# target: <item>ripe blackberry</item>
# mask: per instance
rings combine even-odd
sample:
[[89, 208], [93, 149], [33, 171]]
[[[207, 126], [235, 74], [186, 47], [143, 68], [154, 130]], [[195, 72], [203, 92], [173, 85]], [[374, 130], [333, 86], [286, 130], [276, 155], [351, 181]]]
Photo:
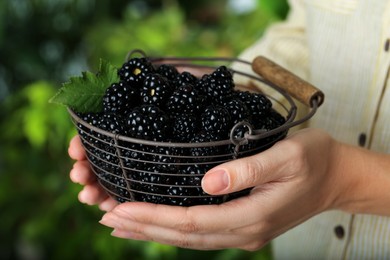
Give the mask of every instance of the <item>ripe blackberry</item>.
[[[89, 144], [85, 146], [88, 151], [88, 157], [93, 163], [97, 167], [98, 167], [106, 172], [117, 174], [121, 173], [119, 166], [119, 161], [117, 155], [117, 150], [113, 137], [99, 133], [95, 132], [93, 133], [96, 138], [93, 143]], [[111, 133], [118, 134], [126, 134], [123, 126], [122, 117], [111, 114], [103, 114], [99, 119], [96, 126], [101, 129]]]
[[230, 114], [226, 108], [221, 106], [215, 105], [209, 105], [201, 115], [202, 130], [210, 134], [217, 139], [215, 140], [227, 139], [229, 135], [232, 126]]
[[202, 96], [200, 96], [197, 90], [191, 85], [184, 85], [177, 88], [169, 98], [166, 106], [169, 113], [183, 113], [194, 114], [198, 112], [201, 108], [202, 104]]
[[[200, 162], [211, 161], [214, 159], [210, 156], [221, 154], [221, 148], [220, 146], [216, 146], [206, 145], [206, 144], [200, 147], [195, 146], [190, 148], [190, 154], [193, 158], [193, 162]], [[215, 141], [215, 137], [214, 137], [208, 133], [200, 132], [194, 136], [191, 140], [190, 143], [207, 143], [213, 141]]]
[[181, 185], [190, 186], [194, 186], [201, 187], [201, 180], [206, 172], [213, 167], [207, 164], [192, 164], [187, 166], [186, 166], [180, 171], [181, 175], [180, 177], [182, 181]]
[[282, 125], [286, 122], [286, 118], [282, 116], [279, 112], [274, 109], [271, 109], [269, 115], [275, 122], [277, 126], [281, 126]]
[[197, 198], [195, 204], [193, 205], [208, 205], [219, 204], [223, 203], [223, 196], [210, 196], [207, 194], [203, 192], [206, 196], [201, 198]]
[[156, 106], [161, 107], [166, 104], [167, 100], [173, 92], [173, 89], [170, 84], [166, 78], [156, 73], [154, 73], [146, 76], [142, 87], [140, 91], [140, 95], [142, 99], [143, 104], [151, 104]]
[[140, 144], [127, 144], [127, 148], [123, 149], [122, 153], [122, 157], [124, 166], [134, 197], [135, 201], [141, 201], [155, 203], [162, 203], [162, 197], [154, 194], [160, 193], [159, 186], [162, 181], [159, 175], [154, 173], [151, 169], [151, 163], [147, 163], [153, 159], [152, 154], [149, 154], [150, 150], [150, 147]]
[[212, 76], [223, 79], [227, 79], [233, 81], [233, 76], [231, 71], [225, 66], [220, 66], [214, 70], [211, 74]]
[[106, 89], [105, 95], [103, 97], [103, 109], [104, 113], [123, 114], [128, 113], [129, 109], [136, 106], [138, 102], [138, 95], [139, 97], [138, 91], [134, 87], [130, 87], [127, 83], [123, 82], [114, 83]]
[[196, 85], [196, 83], [198, 79], [192, 74], [189, 72], [185, 71], [183, 72], [178, 74], [174, 80], [176, 88], [180, 87], [181, 86], [192, 85]]
[[[92, 130], [88, 128], [80, 123], [77, 123], [78, 133], [80, 136], [83, 143], [88, 143], [92, 144], [96, 142], [96, 133]], [[84, 121], [90, 125], [93, 126], [97, 127], [99, 122], [102, 115], [101, 113], [78, 113], [77, 115]]]
[[145, 202], [157, 204], [168, 204], [164, 201], [166, 201], [165, 197], [160, 195], [148, 193], [142, 192], [136, 192], [135, 190], [134, 195], [135, 202], [136, 201]]
[[142, 139], [160, 141], [167, 140], [170, 129], [169, 119], [167, 115], [161, 110], [157, 106], [151, 105], [143, 105], [132, 110], [127, 116], [126, 120], [126, 124], [128, 131], [129, 136]]
[[128, 174], [128, 177], [131, 178], [131, 174], [134, 172], [147, 170], [147, 165], [146, 161], [150, 160], [151, 157], [147, 150], [146, 146], [142, 144], [130, 143], [125, 143], [120, 150], [121, 154], [121, 158], [124, 165], [124, 167]]
[[174, 81], [179, 74], [179, 73], [176, 68], [172, 65], [166, 64], [161, 64], [156, 70], [156, 72], [164, 77], [168, 80], [170, 81]]
[[274, 109], [270, 109], [269, 113], [267, 115], [263, 116], [254, 116], [253, 118], [253, 122], [257, 130], [258, 129], [264, 129], [268, 131], [276, 128], [280, 126], [285, 123], [285, 118], [275, 110]]
[[224, 66], [219, 66], [214, 72], [210, 74], [206, 74], [198, 81], [197, 88], [201, 89], [201, 92], [206, 94], [210, 99], [215, 101], [219, 103], [223, 103], [226, 99], [230, 98], [233, 92], [234, 87], [234, 83], [232, 75], [230, 71]]
[[121, 81], [124, 81], [134, 87], [141, 87], [146, 76], [150, 73], [156, 72], [152, 64], [148, 59], [144, 58], [132, 58], [123, 64], [121, 68], [119, 69], [118, 74], [120, 78]]
[[197, 196], [202, 192], [202, 188], [190, 188], [179, 186], [169, 186], [167, 190], [167, 195], [168, 195], [165, 199], [166, 204], [171, 205], [182, 206], [186, 206], [186, 207], [195, 205], [195, 203], [194, 198], [188, 197], [191, 196]]
[[[104, 114], [102, 115], [97, 123], [97, 125], [100, 129], [116, 134], [126, 134], [126, 133], [122, 116], [118, 115], [110, 114]], [[104, 137], [101, 138], [104, 139]]]
[[177, 114], [179, 115], [173, 117], [172, 119], [173, 129], [172, 127], [173, 133], [173, 141], [182, 142], [187, 142], [191, 140], [195, 134], [199, 131], [200, 127], [200, 122], [198, 118], [194, 115], [188, 114]]
[[101, 182], [100, 183], [108, 190], [112, 193], [117, 201], [122, 203], [123, 202], [130, 201], [130, 195], [126, 181], [123, 177], [119, 176], [116, 176], [109, 173], [103, 173], [100, 177]]
[[224, 106], [228, 111], [231, 117], [232, 123], [232, 125], [234, 125], [250, 117], [250, 113], [249, 110], [244, 102], [238, 99], [232, 99], [225, 102]]
[[[254, 118], [254, 124], [257, 129], [264, 129], [268, 131], [275, 129], [279, 127], [283, 124], [285, 123], [285, 118], [276, 111], [272, 109], [271, 110], [269, 114], [258, 119]], [[274, 142], [283, 138], [287, 135], [288, 130], [287, 130], [279, 132], [275, 134], [259, 140], [259, 143], [264, 146], [264, 150], [265, 149], [271, 146]]]
[[203, 191], [201, 187], [201, 180], [203, 176], [207, 170], [213, 167], [213, 166], [206, 164], [192, 164], [187, 166], [182, 169], [178, 175], [172, 177], [170, 181], [171, 186], [167, 187], [165, 193], [166, 195], [164, 203], [170, 205], [184, 206], [188, 206], [210, 204], [220, 204], [222, 201], [222, 196], [210, 196]]
[[157, 147], [153, 148], [153, 152], [151, 162], [151, 166], [149, 169], [153, 172], [161, 174], [163, 179], [164, 183], [169, 183], [171, 174], [178, 174], [179, 170], [179, 166], [180, 160], [178, 155], [180, 155], [180, 151], [174, 147], [164, 147], [160, 146], [162, 147]]
[[245, 103], [249, 110], [251, 115], [256, 116], [263, 116], [268, 114], [272, 106], [272, 104], [270, 100], [264, 95], [260, 93], [252, 93], [248, 91], [236, 91], [235, 94], [236, 97]]
[[161, 176], [157, 173], [149, 172], [150, 171], [145, 171], [143, 172], [138, 172], [133, 174], [132, 179], [132, 188], [137, 191], [144, 193], [155, 194], [160, 194], [162, 193], [161, 188], [161, 183], [163, 183]]
[[[106, 156], [101, 154], [106, 150], [109, 153], [115, 154], [115, 149], [113, 146], [113, 138], [107, 135], [98, 132], [91, 129], [88, 129], [80, 124], [80, 128], [79, 133], [85, 146], [88, 144], [89, 149], [99, 148], [104, 151], [97, 151], [97, 152], [101, 158]], [[103, 114], [99, 113], [95, 114], [90, 113], [85, 115], [82, 119], [86, 120], [92, 125], [96, 127], [111, 133], [118, 134], [127, 134], [123, 127], [122, 117], [117, 115], [109, 114]]]

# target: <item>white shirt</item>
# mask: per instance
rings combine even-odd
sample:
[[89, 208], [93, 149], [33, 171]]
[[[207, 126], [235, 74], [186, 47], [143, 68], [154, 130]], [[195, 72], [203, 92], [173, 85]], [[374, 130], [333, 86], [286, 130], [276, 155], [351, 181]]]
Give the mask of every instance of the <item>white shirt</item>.
[[[390, 46], [390, 0], [290, 0], [291, 13], [285, 22], [271, 26], [262, 39], [244, 52], [240, 58], [251, 60], [258, 55], [264, 55], [321, 89], [325, 94], [325, 102], [310, 121], [308, 126], [324, 129], [335, 138], [344, 142], [362, 146], [373, 150], [390, 153], [390, 88], [389, 84]], [[314, 217], [272, 241], [275, 259], [390, 259], [390, 218], [367, 215], [353, 215], [339, 211], [329, 211]]]

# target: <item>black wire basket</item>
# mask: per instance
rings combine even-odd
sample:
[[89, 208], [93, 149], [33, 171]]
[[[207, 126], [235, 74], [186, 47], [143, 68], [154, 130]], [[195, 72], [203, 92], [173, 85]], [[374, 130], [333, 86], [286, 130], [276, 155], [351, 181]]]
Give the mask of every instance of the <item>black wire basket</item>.
[[[146, 140], [112, 133], [96, 127], [83, 120], [79, 114], [68, 108], [71, 118], [79, 133], [92, 169], [101, 185], [111, 197], [121, 203], [131, 201], [141, 201], [162, 204], [185, 206], [212, 204], [219, 204], [248, 194], [250, 189], [229, 194], [216, 196], [207, 194], [201, 189], [201, 181], [206, 171], [224, 162], [252, 155], [264, 151], [286, 136], [290, 128], [305, 122], [314, 115], [318, 107], [322, 104], [324, 96], [321, 91], [264, 57], [257, 57], [252, 63], [235, 58], [215, 57], [147, 57], [154, 64], [172, 64], [179, 69], [185, 69], [190, 68], [205, 71], [212, 70], [222, 65], [228, 67], [234, 76], [238, 75], [245, 78], [258, 85], [267, 93], [266, 88], [271, 89], [273, 94], [267, 96], [272, 102], [273, 108], [284, 118], [283, 123], [273, 129], [256, 129], [246, 121], [239, 122], [230, 130], [230, 137], [225, 140], [202, 142], [170, 142]], [[297, 100], [304, 104], [309, 108], [303, 117], [297, 118]], [[243, 67], [248, 66], [243, 72], [231, 68], [232, 63], [240, 63]], [[238, 128], [246, 128], [245, 134], [239, 137], [234, 134]], [[127, 60], [134, 55], [143, 53], [139, 51], [133, 51], [128, 55]], [[251, 91], [260, 91], [257, 87]], [[258, 74], [249, 73], [252, 70]]]

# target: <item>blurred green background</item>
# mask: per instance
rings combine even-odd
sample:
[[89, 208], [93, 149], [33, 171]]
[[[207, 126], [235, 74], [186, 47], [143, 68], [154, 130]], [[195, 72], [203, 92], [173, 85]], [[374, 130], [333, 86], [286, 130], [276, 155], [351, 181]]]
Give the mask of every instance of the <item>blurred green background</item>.
[[81, 187], [70, 182], [68, 175], [73, 163], [67, 156], [68, 142], [75, 133], [65, 108], [47, 103], [49, 99], [70, 76], [78, 75], [84, 70], [93, 70], [97, 68], [99, 59], [103, 58], [118, 66], [122, 64], [128, 51], [134, 49], [141, 49], [150, 54], [182, 56], [235, 56], [261, 36], [265, 29], [272, 23], [285, 19], [288, 9], [287, 0], [199, 0], [195, 1], [175, 0], [128, 1], [120, 0], [0, 0], [0, 213], [0, 259], [200, 259], [271, 259], [270, 246], [252, 253], [234, 249], [208, 252], [188, 250], [152, 243], [122, 240], [110, 236], [110, 230], [97, 222], [103, 214], [95, 207], [87, 206], [78, 202], [77, 194]]

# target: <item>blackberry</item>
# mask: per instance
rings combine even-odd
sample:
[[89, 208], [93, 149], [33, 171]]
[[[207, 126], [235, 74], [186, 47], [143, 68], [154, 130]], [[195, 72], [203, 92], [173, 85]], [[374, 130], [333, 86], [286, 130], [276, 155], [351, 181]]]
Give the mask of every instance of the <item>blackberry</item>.
[[147, 158], [148, 163], [145, 163], [146, 168], [142, 171], [132, 172], [130, 177], [133, 181], [133, 187], [138, 193], [136, 196], [137, 200], [158, 203], [164, 203], [164, 197], [159, 195], [166, 195], [168, 187], [174, 182], [174, 176], [178, 174], [178, 160], [175, 156], [176, 152], [175, 148], [163, 147], [157, 147], [153, 148], [149, 147], [150, 153]]
[[144, 172], [140, 172], [134, 173], [132, 185], [132, 188], [137, 191], [145, 193], [154, 194], [161, 194], [161, 183], [163, 183], [161, 176], [161, 175], [151, 172], [146, 171]]
[[131, 143], [127, 143], [123, 145], [126, 147], [121, 148], [121, 158], [124, 165], [124, 167], [128, 174], [128, 177], [131, 178], [133, 172], [142, 171], [147, 169], [147, 165], [146, 161], [150, 160], [151, 156], [146, 151], [146, 147], [142, 144]]
[[191, 85], [183, 85], [176, 89], [173, 93], [168, 100], [166, 107], [169, 112], [174, 114], [183, 113], [194, 114], [198, 112], [201, 108], [202, 102], [202, 98], [199, 94], [197, 90]]
[[134, 192], [134, 195], [135, 201], [145, 202], [157, 204], [167, 204], [166, 202], [166, 198], [163, 196], [159, 196], [161, 195], [147, 193], [141, 192]]
[[128, 144], [127, 146], [132, 148], [127, 148], [122, 152], [124, 168], [125, 168], [128, 180], [133, 191], [134, 198], [136, 201], [140, 201], [156, 203], [162, 203], [161, 196], [154, 195], [157, 193], [160, 193], [159, 186], [162, 181], [159, 174], [155, 174], [151, 168], [151, 163], [147, 163], [153, 159], [152, 154], [149, 154], [150, 150], [150, 147], [140, 144]]
[[166, 199], [166, 204], [170, 205], [183, 206], [192, 206], [196, 204], [194, 198], [188, 197], [195, 194], [196, 197], [200, 192], [201, 194], [201, 188], [190, 188], [179, 186], [170, 186], [167, 190], [167, 195], [169, 195]]
[[131, 87], [125, 82], [121, 82], [117, 83], [113, 83], [110, 87], [106, 89], [105, 95], [103, 97], [103, 109], [104, 113], [110, 113], [117, 114], [115, 113], [123, 114], [128, 113], [129, 109], [137, 105], [138, 99], [138, 92], [135, 88]]
[[129, 193], [126, 181], [123, 177], [119, 177], [108, 173], [105, 173], [100, 176], [99, 176], [101, 181], [100, 183], [111, 193], [112, 193], [117, 201], [122, 203], [128, 201], [130, 201], [130, 193]]
[[161, 64], [156, 70], [157, 73], [164, 77], [168, 80], [171, 81], [175, 81], [176, 77], [180, 74], [179, 73], [176, 68], [172, 65], [166, 64]]
[[126, 82], [132, 86], [135, 87], [141, 87], [146, 76], [150, 73], [156, 72], [152, 64], [148, 59], [144, 58], [132, 58], [123, 64], [121, 68], [119, 69], [118, 74], [120, 78], [120, 80]]
[[[206, 145], [206, 144], [200, 147], [195, 146], [190, 148], [190, 154], [193, 158], [193, 162], [206, 162], [211, 161], [214, 159], [210, 156], [221, 154], [221, 148], [220, 146], [216, 146]], [[200, 132], [194, 136], [191, 140], [190, 143], [207, 143], [213, 141], [215, 141], [215, 137], [214, 137], [208, 133]]]
[[268, 131], [276, 128], [280, 126], [285, 123], [285, 118], [275, 110], [274, 109], [270, 109], [269, 113], [267, 115], [263, 116], [254, 116], [253, 118], [253, 122], [257, 130], [258, 129], [264, 129]]
[[231, 122], [231, 118], [229, 113], [227, 109], [221, 106], [215, 105], [209, 105], [205, 110], [203, 114], [202, 112], [201, 118], [202, 126], [202, 130], [209, 133], [218, 140], [227, 139], [229, 135], [232, 126]]
[[[124, 126], [123, 118], [119, 115], [98, 113], [88, 113], [84, 114], [79, 114], [82, 120], [83, 120], [89, 124], [98, 128], [114, 134], [120, 134], [125, 135], [126, 133]], [[103, 148], [107, 143], [109, 144], [113, 142], [112, 138], [108, 136], [87, 128], [80, 123], [78, 123], [78, 128], [79, 126], [78, 132], [82, 138], [84, 143], [89, 143], [90, 145], [99, 147]]]
[[198, 83], [197, 86], [201, 91], [201, 92], [206, 94], [210, 99], [215, 101], [219, 103], [223, 103], [227, 99], [231, 97], [233, 92], [234, 87], [234, 83], [232, 75], [230, 71], [224, 66], [220, 66], [211, 74], [205, 74]]
[[272, 117], [275, 122], [277, 126], [277, 127], [283, 125], [286, 121], [285, 117], [284, 117], [278, 112], [274, 109], [271, 109], [270, 114], [269, 112], [270, 117]]
[[178, 175], [173, 177], [170, 181], [171, 186], [167, 187], [165, 194], [166, 195], [164, 203], [169, 205], [184, 206], [188, 206], [210, 204], [220, 204], [222, 201], [222, 196], [210, 196], [203, 191], [201, 187], [201, 179], [207, 170], [213, 167], [206, 164], [191, 164], [186, 167], [180, 171]]
[[[94, 166], [98, 167], [105, 172], [114, 174], [118, 175], [122, 174], [121, 170], [119, 166], [119, 160], [117, 156], [117, 149], [114, 142], [114, 139], [110, 136], [98, 133], [94, 133], [96, 139], [94, 143], [85, 147], [89, 151], [88, 158], [93, 162]], [[105, 114], [101, 116], [97, 122], [97, 127], [108, 132], [116, 134], [125, 134], [121, 117], [111, 114]]]
[[[97, 124], [97, 126], [101, 129], [109, 132], [115, 134], [126, 134], [126, 133], [122, 116], [118, 115], [110, 114], [103, 114], [102, 118], [101, 116]], [[104, 137], [101, 139], [105, 139]]]
[[175, 80], [174, 80], [176, 88], [181, 86], [192, 85], [196, 85], [197, 81], [198, 81], [197, 77], [196, 77], [192, 74], [190, 72], [184, 71], [176, 76]]
[[211, 75], [215, 77], [224, 79], [228, 79], [232, 81], [233, 81], [233, 76], [231, 71], [225, 66], [220, 66], [214, 70], [211, 74]]
[[181, 175], [185, 175], [186, 176], [181, 176], [181, 181], [182, 181], [181, 185], [194, 186], [201, 187], [201, 180], [206, 172], [210, 169], [213, 168], [206, 164], [192, 164], [185, 167], [185, 168], [180, 171]]
[[228, 111], [231, 117], [232, 123], [234, 125], [250, 117], [250, 113], [249, 110], [244, 102], [238, 99], [232, 99], [225, 102], [224, 106]]
[[169, 179], [171, 179], [171, 174], [177, 174], [179, 171], [179, 166], [180, 161], [178, 156], [180, 152], [179, 151], [179, 150], [173, 147], [164, 147], [160, 146], [162, 147], [157, 147], [153, 149], [152, 160], [151, 158], [152, 164], [151, 170], [154, 172], [159, 173], [163, 176], [163, 178], [165, 183], [169, 183]]
[[[80, 136], [83, 143], [84, 144], [88, 143], [92, 144], [96, 142], [96, 133], [92, 130], [88, 128], [80, 123], [77, 123], [78, 133]], [[102, 115], [101, 113], [78, 113], [77, 115], [84, 121], [90, 125], [93, 126], [97, 127], [99, 122]]]
[[143, 85], [142, 89], [140, 91], [140, 95], [144, 104], [152, 104], [161, 107], [166, 104], [167, 100], [173, 92], [173, 89], [170, 84], [166, 78], [156, 73], [146, 75]]
[[252, 93], [248, 91], [236, 91], [235, 94], [236, 97], [245, 103], [249, 110], [251, 115], [256, 116], [263, 116], [268, 114], [272, 106], [272, 104], [270, 100], [264, 95], [260, 93]]
[[[223, 203], [224, 200], [223, 199], [224, 196], [205, 196], [205, 197], [197, 199], [195, 205], [206, 205], [219, 204]], [[207, 194], [203, 192], [203, 193], [207, 195]]]
[[115, 151], [105, 151], [101, 148], [97, 148], [94, 146], [86, 145], [87, 155], [88, 159], [91, 163], [92, 168], [96, 174], [100, 177], [102, 174], [107, 173], [111, 173], [111, 172], [115, 174], [118, 172], [119, 174], [118, 167], [118, 161], [115, 155]]
[[134, 109], [127, 115], [126, 122], [128, 133], [131, 137], [143, 139], [148, 140], [160, 141], [167, 140], [170, 129], [169, 119], [167, 115], [161, 110], [157, 106], [151, 105], [143, 105]]
[[[277, 111], [271, 109], [270, 113], [266, 116], [259, 118], [256, 121], [256, 117], [254, 120], [255, 127], [258, 129], [263, 129], [267, 131], [270, 131], [277, 128], [281, 126], [285, 121], [284, 117], [280, 115]], [[267, 137], [263, 139], [260, 139], [259, 142], [266, 148], [270, 147], [274, 142], [283, 138], [287, 135], [288, 130], [284, 130], [284, 131], [279, 132]]]
[[198, 119], [195, 115], [187, 114], [180, 114], [172, 118], [173, 132], [173, 141], [183, 142], [187, 142], [191, 140], [195, 134], [199, 131], [200, 127], [200, 123]]

